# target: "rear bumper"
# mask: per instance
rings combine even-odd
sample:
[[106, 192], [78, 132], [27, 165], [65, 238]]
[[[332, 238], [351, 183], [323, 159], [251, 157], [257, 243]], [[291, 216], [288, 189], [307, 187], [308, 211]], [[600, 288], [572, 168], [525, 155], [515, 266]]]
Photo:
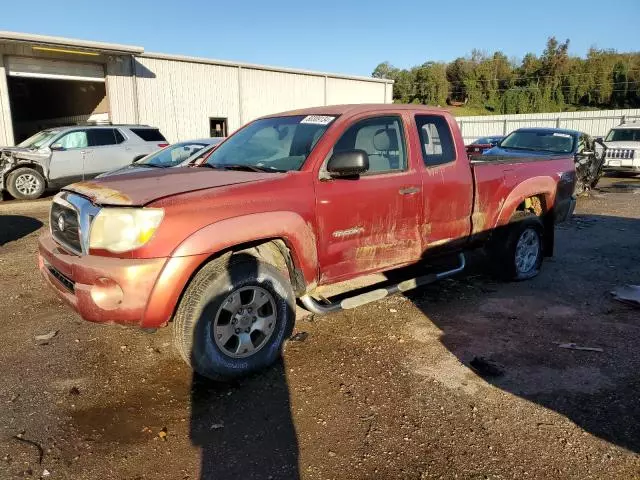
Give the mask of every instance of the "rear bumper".
[[573, 215], [576, 205], [576, 197], [570, 197], [557, 205], [555, 209], [555, 224], [561, 223], [569, 219]]
[[151, 328], [159, 327], [168, 324], [178, 300], [191, 275], [202, 261], [200, 256], [174, 258], [124, 259], [88, 255], [78, 256], [68, 252], [57, 245], [48, 233], [39, 238], [39, 268], [47, 283], [85, 320], [98, 323], [113, 323]]

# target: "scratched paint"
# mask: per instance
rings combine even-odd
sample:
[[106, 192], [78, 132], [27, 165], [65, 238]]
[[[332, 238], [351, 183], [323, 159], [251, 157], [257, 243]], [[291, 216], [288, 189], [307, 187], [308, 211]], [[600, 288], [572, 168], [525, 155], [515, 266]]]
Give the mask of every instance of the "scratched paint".
[[129, 196], [113, 188], [105, 186], [95, 182], [89, 181], [84, 182], [80, 182], [70, 185], [67, 189], [85, 196], [93, 202], [97, 204], [106, 204], [131, 205], [131, 200]]

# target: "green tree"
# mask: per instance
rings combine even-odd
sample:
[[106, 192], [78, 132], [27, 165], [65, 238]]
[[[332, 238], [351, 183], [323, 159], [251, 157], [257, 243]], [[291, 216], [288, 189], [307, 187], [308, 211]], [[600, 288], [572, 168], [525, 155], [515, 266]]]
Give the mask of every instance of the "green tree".
[[388, 62], [380, 63], [373, 72], [373, 77], [394, 79], [394, 101], [402, 103], [422, 103], [442, 106], [446, 101], [465, 102], [472, 106], [502, 113], [522, 113], [547, 112], [590, 107], [607, 108], [631, 108], [640, 106], [640, 52], [620, 53], [610, 50], [591, 49], [585, 58], [569, 55], [570, 40], [562, 42], [550, 36], [540, 56], [530, 52], [520, 61], [509, 60], [503, 52], [496, 52], [491, 54], [475, 49], [466, 57], [460, 57], [449, 63], [428, 62], [410, 69], [398, 69]]

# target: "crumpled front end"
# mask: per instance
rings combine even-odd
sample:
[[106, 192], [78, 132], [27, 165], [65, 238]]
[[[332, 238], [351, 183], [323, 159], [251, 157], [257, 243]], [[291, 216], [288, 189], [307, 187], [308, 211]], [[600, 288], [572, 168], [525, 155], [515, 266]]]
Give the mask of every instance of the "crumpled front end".
[[20, 166], [38, 166], [47, 177], [48, 163], [50, 156], [48, 153], [42, 153], [36, 150], [31, 150], [18, 147], [0, 147], [0, 192], [5, 190], [6, 177], [10, 171]]
[[5, 178], [7, 173], [12, 169], [15, 162], [15, 159], [8, 150], [0, 150], [0, 192], [5, 190]]
[[590, 154], [586, 155], [576, 155], [575, 167], [576, 173], [576, 178], [575, 193], [579, 195], [590, 190], [596, 186], [603, 173], [603, 169], [606, 160], [608, 149], [603, 143], [597, 142], [602, 148], [596, 149], [595, 144], [591, 146]]

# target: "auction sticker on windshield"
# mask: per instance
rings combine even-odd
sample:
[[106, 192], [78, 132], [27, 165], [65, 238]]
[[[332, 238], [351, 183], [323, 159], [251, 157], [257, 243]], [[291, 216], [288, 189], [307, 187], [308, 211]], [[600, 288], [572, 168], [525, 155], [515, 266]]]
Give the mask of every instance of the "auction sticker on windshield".
[[332, 122], [335, 118], [334, 116], [313, 115], [309, 115], [300, 121], [301, 124], [304, 124], [327, 125]]
[[571, 138], [571, 135], [563, 133], [553, 133], [553, 136], [557, 137], [570, 138]]

